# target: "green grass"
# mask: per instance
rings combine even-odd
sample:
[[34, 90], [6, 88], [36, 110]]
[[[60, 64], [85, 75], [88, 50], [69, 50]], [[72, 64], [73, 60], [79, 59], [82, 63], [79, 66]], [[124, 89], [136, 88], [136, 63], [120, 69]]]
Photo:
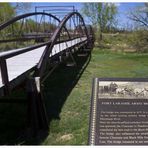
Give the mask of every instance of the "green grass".
[[[92, 78], [97, 77], [144, 77], [148, 77], [148, 54], [124, 53], [119, 53], [111, 52], [107, 50], [100, 50], [96, 48], [92, 51], [92, 56], [90, 62], [88, 63], [89, 58], [83, 57], [77, 57], [76, 60], [78, 64], [76, 67], [66, 67], [64, 64], [57, 68], [44, 84], [44, 97], [46, 104], [47, 111], [49, 120], [49, 126], [50, 128], [49, 133], [46, 137], [42, 137], [39, 142], [39, 140], [27, 140], [22, 136], [20, 136], [25, 124], [25, 114], [22, 110], [26, 110], [26, 106], [15, 105], [9, 104], [5, 106], [1, 104], [0, 111], [0, 144], [30, 144], [53, 145], [86, 145], [88, 138], [88, 134], [90, 103], [91, 92], [92, 82]], [[19, 136], [22, 138], [18, 138]]]
[[[61, 111], [59, 115], [60, 116], [60, 120], [56, 119], [52, 120], [50, 126], [50, 133], [46, 139], [44, 140], [42, 144], [51, 145], [87, 145], [88, 131], [89, 112], [90, 102], [91, 91], [92, 79], [94, 77], [148, 77], [148, 53], [147, 55], [141, 54], [119, 54], [111, 52], [101, 51], [97, 50], [99, 49], [94, 49], [92, 53], [92, 57], [90, 62], [86, 69], [84, 71], [79, 80], [75, 86], [71, 91], [67, 97], [65, 101]], [[59, 77], [63, 77], [59, 75], [62, 74], [62, 69], [57, 72], [57, 73], [61, 73], [57, 76]], [[66, 77], [70, 77], [68, 74], [67, 75], [63, 80], [64, 83], [66, 79]], [[72, 74], [75, 70], [73, 69], [71, 73]], [[57, 95], [57, 99], [61, 96]]]

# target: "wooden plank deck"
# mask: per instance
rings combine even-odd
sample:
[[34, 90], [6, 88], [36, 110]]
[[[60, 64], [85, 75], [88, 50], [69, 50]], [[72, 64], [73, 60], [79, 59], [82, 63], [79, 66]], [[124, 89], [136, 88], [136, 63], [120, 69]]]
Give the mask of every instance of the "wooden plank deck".
[[[8, 59], [6, 61], [8, 73], [9, 82], [16, 80], [17, 82], [17, 78], [23, 74], [24, 74], [28, 71], [32, 69], [32, 68], [36, 66], [39, 61], [40, 58], [46, 47], [47, 46], [43, 46], [43, 47], [38, 48], [34, 50], [21, 54]], [[70, 41], [69, 41], [54, 45], [52, 52], [50, 55], [50, 57], [51, 57], [57, 54], [62, 51], [67, 49], [67, 48], [75, 45], [83, 41], [87, 40], [86, 36], [81, 38], [77, 38]], [[11, 53], [22, 49], [15, 49], [13, 50], [0, 53], [0, 56], [5, 54], [7, 53]], [[2, 88], [3, 87], [1, 75], [1, 70], [0, 72], [0, 88]]]

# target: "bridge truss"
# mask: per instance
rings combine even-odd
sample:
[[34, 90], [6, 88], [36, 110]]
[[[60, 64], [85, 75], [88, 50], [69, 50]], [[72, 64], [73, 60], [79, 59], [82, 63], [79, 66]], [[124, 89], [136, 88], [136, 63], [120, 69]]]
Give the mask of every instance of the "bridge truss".
[[[0, 84], [0, 95], [3, 96], [10, 94], [14, 89], [21, 85], [27, 87], [28, 96], [29, 104], [29, 115], [30, 123], [36, 132], [38, 128], [39, 129], [48, 129], [48, 123], [41, 89], [41, 85], [46, 79], [60, 63], [66, 61], [68, 66], [75, 66], [80, 63], [76, 63], [73, 54], [75, 53], [80, 56], [90, 54], [94, 44], [94, 36], [92, 27], [90, 25], [86, 25], [81, 15], [73, 6], [65, 8], [65, 7], [43, 6], [35, 8], [35, 12], [21, 15], [15, 17], [0, 25], [0, 50], [8, 50], [0, 53], [0, 67], [1, 71]], [[10, 100], [5, 100], [6, 103]]]

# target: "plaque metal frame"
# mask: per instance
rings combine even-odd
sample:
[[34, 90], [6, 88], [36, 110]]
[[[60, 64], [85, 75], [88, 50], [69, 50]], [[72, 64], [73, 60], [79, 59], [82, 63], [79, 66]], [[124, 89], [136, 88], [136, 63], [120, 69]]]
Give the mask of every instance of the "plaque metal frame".
[[97, 115], [97, 107], [98, 109], [97, 102], [99, 90], [99, 82], [104, 81], [115, 82], [119, 82], [117, 81], [122, 82], [148, 82], [148, 78], [93, 78], [92, 85], [91, 101], [90, 106], [89, 124], [88, 140], [88, 145], [96, 145], [96, 140], [95, 142], [96, 137], [96, 133], [97, 121], [96, 117]]

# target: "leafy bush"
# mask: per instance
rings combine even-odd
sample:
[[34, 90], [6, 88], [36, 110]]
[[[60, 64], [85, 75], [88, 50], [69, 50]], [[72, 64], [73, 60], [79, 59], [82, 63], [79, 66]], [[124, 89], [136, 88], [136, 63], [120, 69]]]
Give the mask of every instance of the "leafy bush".
[[148, 30], [139, 30], [134, 32], [130, 35], [132, 36], [129, 36], [129, 40], [131, 45], [135, 48], [136, 48], [136, 51], [140, 53], [147, 52], [148, 52]]

